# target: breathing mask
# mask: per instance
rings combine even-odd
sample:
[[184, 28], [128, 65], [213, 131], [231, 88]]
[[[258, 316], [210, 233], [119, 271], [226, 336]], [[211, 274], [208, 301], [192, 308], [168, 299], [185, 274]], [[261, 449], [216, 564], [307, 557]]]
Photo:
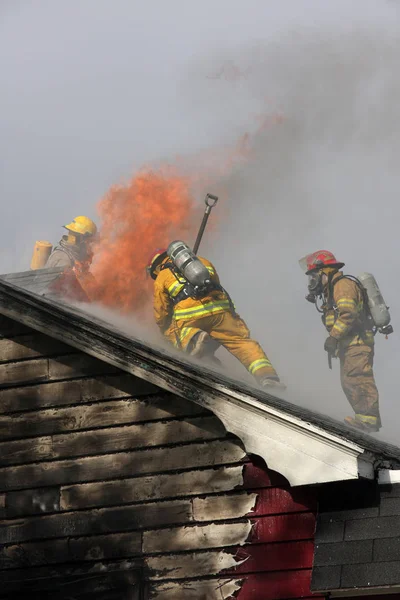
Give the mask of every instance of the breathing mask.
[[322, 270], [318, 270], [308, 274], [308, 293], [306, 297], [306, 300], [312, 303], [316, 303], [317, 297], [322, 295], [323, 291], [323, 285], [322, 280], [323, 272]]

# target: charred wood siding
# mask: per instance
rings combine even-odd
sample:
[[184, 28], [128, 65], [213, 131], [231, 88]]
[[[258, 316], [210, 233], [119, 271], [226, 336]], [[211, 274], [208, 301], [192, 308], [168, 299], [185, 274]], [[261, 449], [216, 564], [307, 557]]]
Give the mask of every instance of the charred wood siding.
[[148, 582], [149, 597], [159, 600], [218, 599], [234, 597], [244, 600], [303, 598], [309, 596], [315, 520], [315, 498], [310, 490], [298, 488], [291, 490], [281, 476], [251, 462], [238, 441], [228, 436], [218, 419], [199, 406], [162, 391], [152, 385], [9, 320], [0, 317], [0, 573], [1, 580], [0, 597], [25, 597], [56, 590], [60, 598], [65, 587], [70, 597], [85, 599], [90, 591], [98, 599], [112, 590], [133, 589], [140, 568]]

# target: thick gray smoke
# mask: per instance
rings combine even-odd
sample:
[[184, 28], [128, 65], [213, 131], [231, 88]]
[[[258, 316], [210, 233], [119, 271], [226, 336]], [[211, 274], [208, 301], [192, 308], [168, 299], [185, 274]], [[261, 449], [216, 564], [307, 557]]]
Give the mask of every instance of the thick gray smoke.
[[400, 173], [396, 162], [400, 147], [397, 124], [400, 118], [400, 85], [395, 75], [400, 55], [400, 37], [393, 27], [362, 24], [359, 29], [347, 31], [341, 26], [323, 26], [317, 31], [306, 29], [296, 36], [291, 33], [257, 48], [232, 53], [233, 60], [249, 71], [246, 91], [252, 104], [268, 97], [271, 116], [275, 109], [283, 117], [254, 136], [249, 160], [224, 181], [229, 190], [229, 217], [221, 226], [219, 239], [213, 243], [212, 255], [224, 276], [224, 283], [232, 292], [238, 307], [290, 388], [284, 397], [339, 418], [351, 413], [340, 388], [337, 363], [329, 373], [323, 345], [326, 334], [315, 309], [304, 300], [307, 282], [296, 261], [306, 254], [317, 249], [329, 249], [346, 264], [345, 272], [356, 275], [363, 271], [373, 271], [391, 308], [395, 332], [387, 341], [378, 334], [376, 346], [376, 378], [381, 394], [382, 417], [386, 425], [382, 436], [396, 441], [399, 415], [396, 366], [399, 350], [397, 317], [400, 313], [400, 300], [396, 278], [399, 271], [398, 234]]
[[[77, 214], [95, 215], [95, 204], [111, 184], [130, 176], [138, 167], [177, 155], [194, 156], [213, 148], [231, 147], [248, 130], [250, 155], [217, 183], [215, 191], [228, 190], [228, 200], [217, 208], [225, 219], [218, 224], [218, 237], [206, 236], [202, 250], [215, 263], [240, 312], [266, 350], [288, 387], [287, 398], [339, 418], [351, 413], [339, 386], [338, 363], [330, 373], [323, 348], [324, 330], [315, 309], [305, 301], [306, 278], [298, 266], [298, 258], [317, 249], [329, 249], [346, 263], [346, 273], [373, 272], [391, 309], [395, 332], [386, 342], [380, 335], [376, 345], [376, 376], [381, 395], [384, 439], [397, 440], [396, 425], [400, 411], [397, 402], [397, 361], [400, 354], [397, 319], [400, 312], [397, 278], [399, 269], [398, 232], [400, 174], [397, 163], [400, 152], [400, 86], [397, 75], [400, 52], [398, 3], [379, 0], [336, 1], [306, 0], [276, 2], [272, 0], [204, 0], [200, 3], [123, 0], [83, 0], [79, 3], [19, 0], [0, 4], [0, 69], [3, 74], [0, 120], [0, 154], [2, 213], [0, 271], [26, 270], [35, 239], [58, 240], [61, 225]], [[263, 120], [277, 114], [283, 117], [275, 122]]]

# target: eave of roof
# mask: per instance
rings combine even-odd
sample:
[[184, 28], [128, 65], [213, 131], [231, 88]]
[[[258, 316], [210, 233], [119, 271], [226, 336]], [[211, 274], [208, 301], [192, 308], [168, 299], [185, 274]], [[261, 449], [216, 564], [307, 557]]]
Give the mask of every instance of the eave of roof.
[[247, 452], [261, 456], [270, 468], [282, 473], [292, 485], [314, 484], [361, 477], [374, 478], [376, 468], [381, 465], [387, 468], [400, 468], [400, 449], [348, 428], [332, 419], [299, 407], [210, 370], [202, 365], [182, 360], [182, 355], [174, 355], [127, 336], [111, 325], [72, 306], [54, 302], [11, 283], [12, 275], [0, 278], [0, 313], [76, 348], [173, 393], [206, 407], [222, 420], [227, 430], [241, 438]]

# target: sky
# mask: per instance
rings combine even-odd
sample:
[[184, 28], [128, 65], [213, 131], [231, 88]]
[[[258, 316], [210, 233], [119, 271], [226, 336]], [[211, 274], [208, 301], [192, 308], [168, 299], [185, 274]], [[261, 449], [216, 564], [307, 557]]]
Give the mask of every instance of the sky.
[[[218, 205], [214, 233], [206, 236], [201, 252], [214, 262], [240, 313], [265, 349], [287, 386], [286, 399], [341, 419], [351, 412], [340, 388], [338, 363], [329, 372], [323, 345], [326, 335], [315, 309], [305, 301], [306, 280], [297, 263], [307, 253], [323, 248], [333, 251], [353, 276], [363, 271], [373, 272], [391, 309], [395, 333], [387, 340], [378, 335], [376, 346], [376, 377], [381, 396], [383, 428], [378, 437], [396, 442], [400, 410], [397, 393], [397, 362], [400, 352], [396, 315], [400, 313], [399, 276], [399, 224], [400, 86], [398, 75], [400, 51], [400, 4], [395, 0], [280, 0], [203, 0], [197, 3], [186, 0], [79, 0], [3, 0], [0, 4], [0, 194], [1, 202], [0, 273], [28, 269], [35, 239], [49, 239], [55, 244], [63, 232], [61, 226], [80, 213], [96, 218], [96, 204], [112, 184], [125, 181], [140, 168], [185, 157], [212, 156], [215, 149], [231, 148], [248, 132], [251, 155], [223, 174], [212, 191], [229, 190], [224, 206]], [[231, 364], [238, 378], [242, 367]]]

